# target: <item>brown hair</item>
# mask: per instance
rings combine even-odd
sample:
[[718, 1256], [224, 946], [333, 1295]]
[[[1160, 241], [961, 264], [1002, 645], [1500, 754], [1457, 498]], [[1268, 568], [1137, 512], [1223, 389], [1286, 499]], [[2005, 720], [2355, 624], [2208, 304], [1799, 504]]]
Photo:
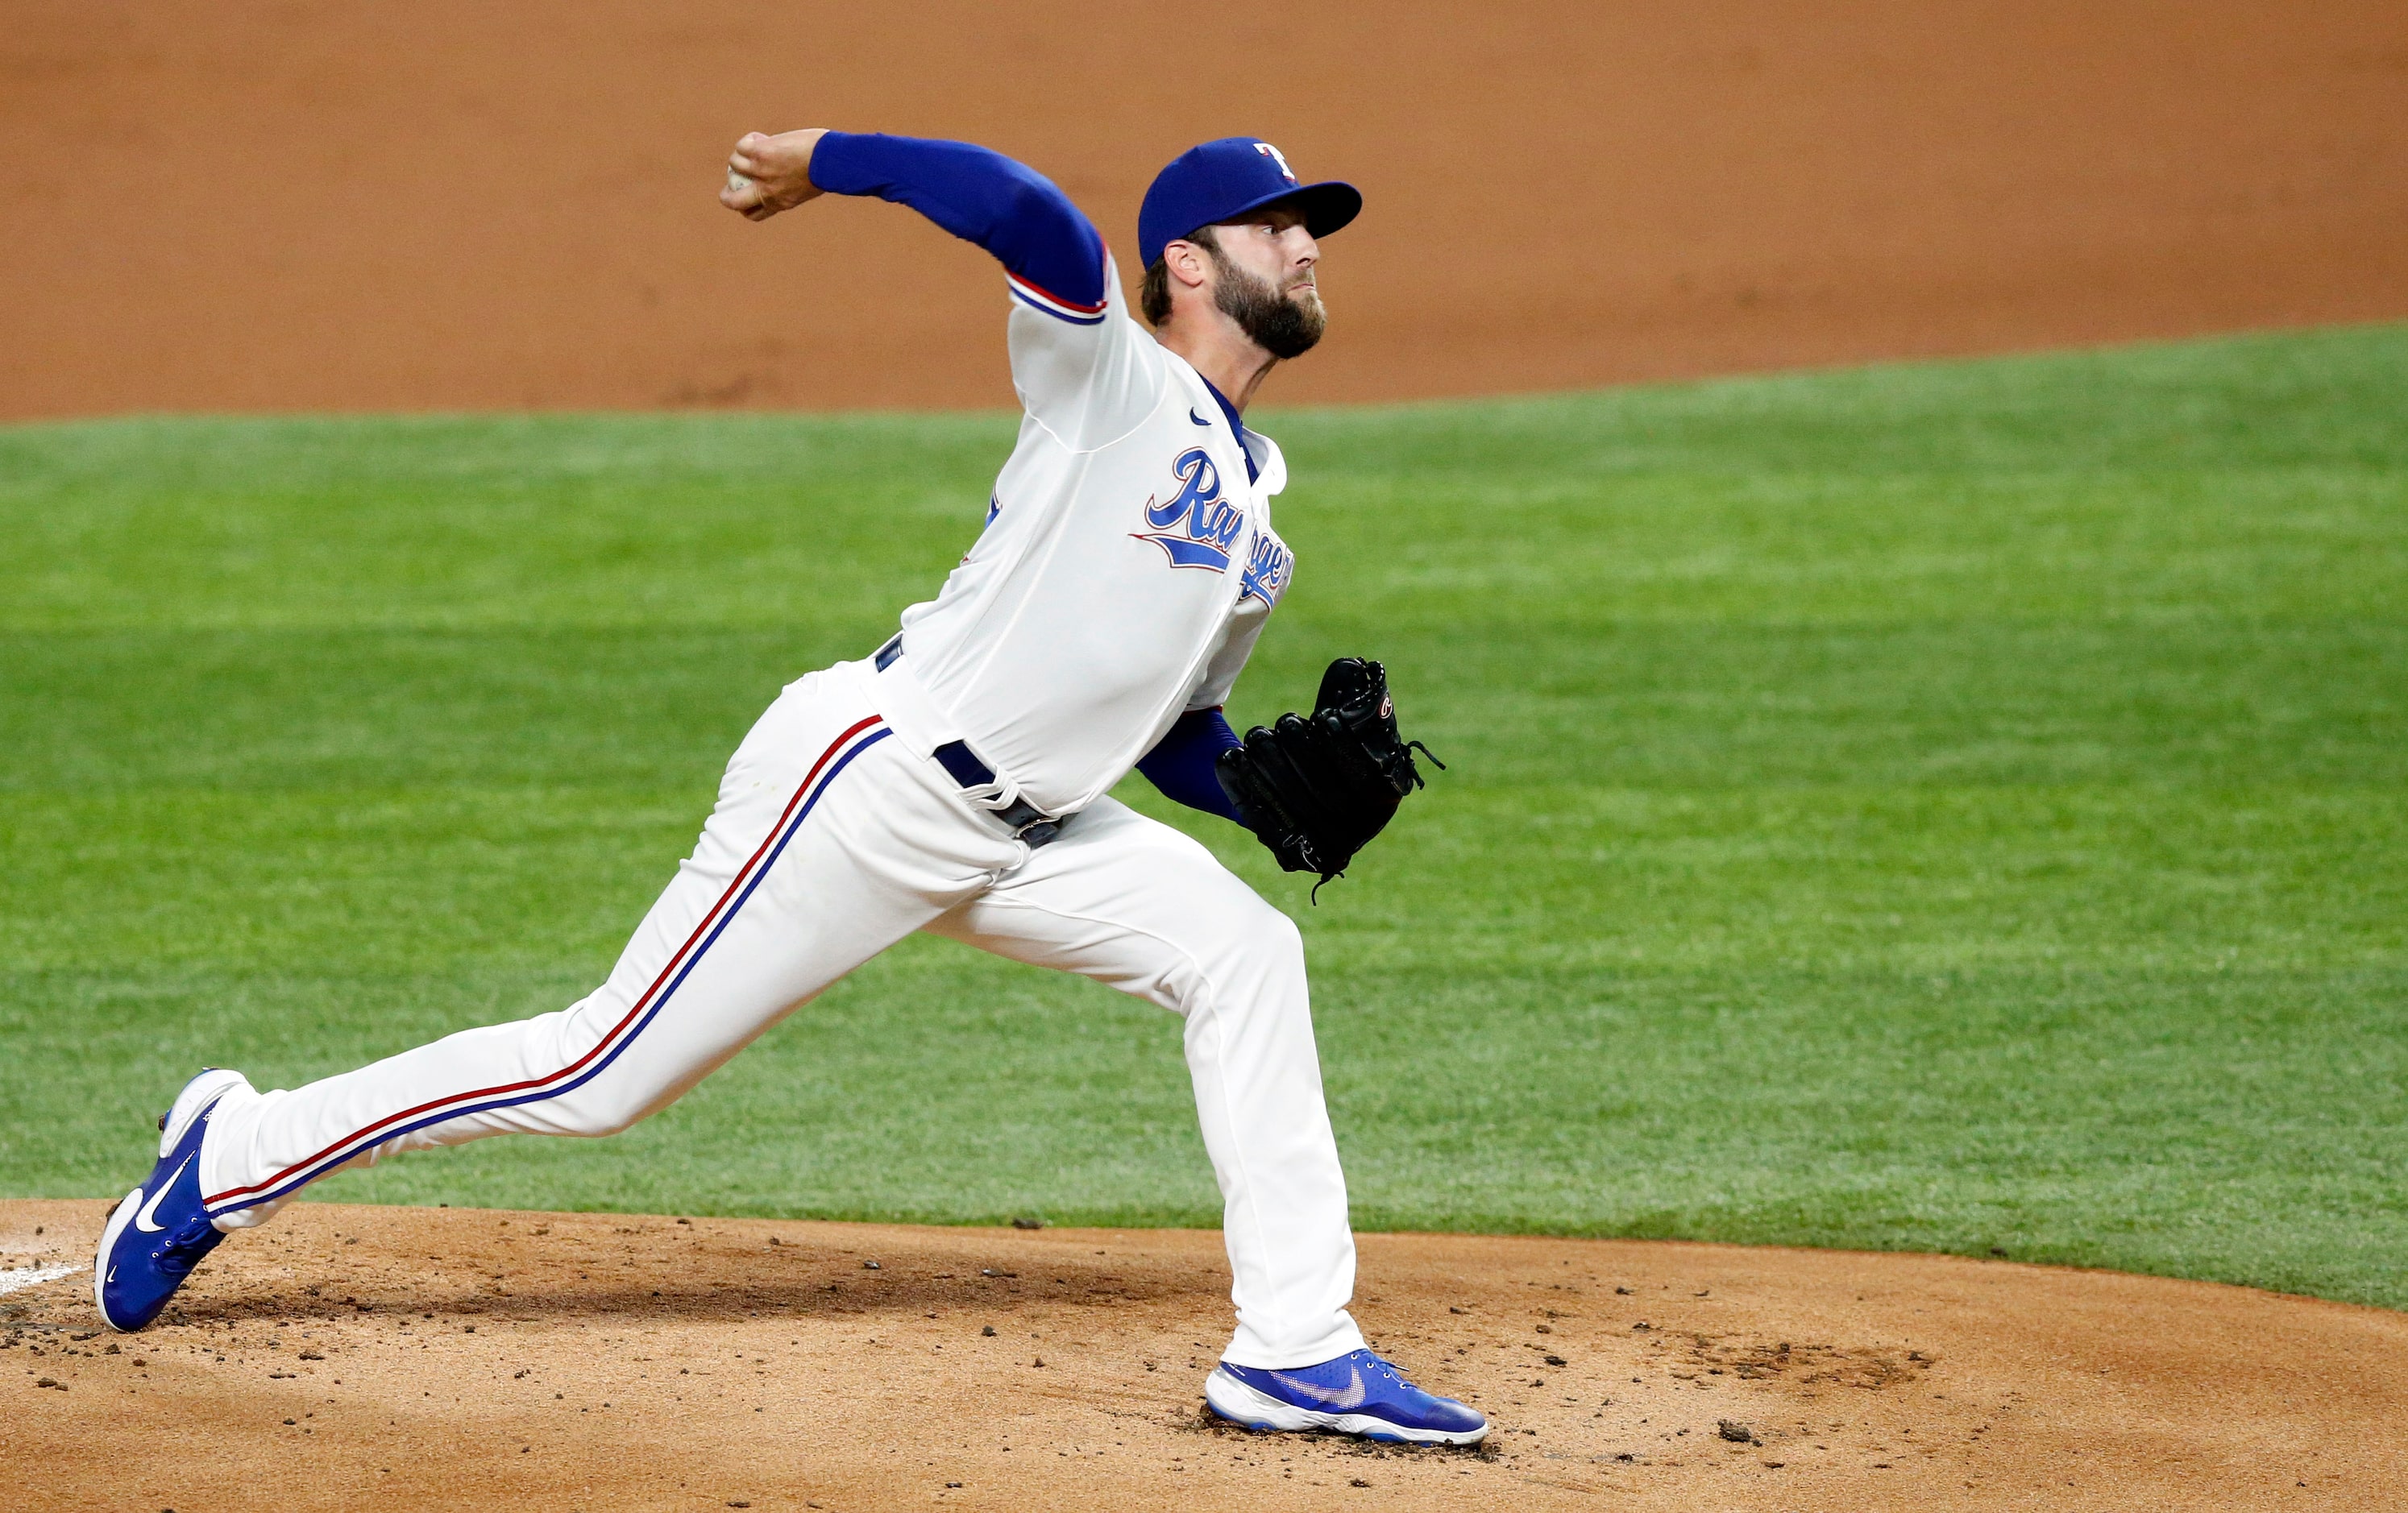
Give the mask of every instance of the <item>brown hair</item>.
[[[1148, 323], [1158, 328], [1168, 320], [1171, 310], [1170, 287], [1165, 259], [1158, 258], [1145, 269], [1140, 291], [1140, 310]], [[1218, 250], [1216, 235], [1212, 226], [1207, 225], [1177, 239], [1197, 243], [1217, 256]]]

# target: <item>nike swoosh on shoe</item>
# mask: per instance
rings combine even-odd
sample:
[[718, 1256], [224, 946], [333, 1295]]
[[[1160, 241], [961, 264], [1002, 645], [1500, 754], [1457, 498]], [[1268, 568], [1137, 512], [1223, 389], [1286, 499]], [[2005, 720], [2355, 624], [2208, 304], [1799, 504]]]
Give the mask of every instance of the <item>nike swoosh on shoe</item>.
[[194, 1157], [189, 1155], [165, 1182], [162, 1184], [135, 1216], [135, 1226], [143, 1233], [160, 1233], [165, 1226], [153, 1221], [158, 1206]]
[[1335, 1409], [1351, 1409], [1360, 1406], [1365, 1400], [1367, 1393], [1358, 1367], [1350, 1367], [1351, 1382], [1346, 1388], [1325, 1388], [1275, 1370], [1268, 1373], [1286, 1389]]

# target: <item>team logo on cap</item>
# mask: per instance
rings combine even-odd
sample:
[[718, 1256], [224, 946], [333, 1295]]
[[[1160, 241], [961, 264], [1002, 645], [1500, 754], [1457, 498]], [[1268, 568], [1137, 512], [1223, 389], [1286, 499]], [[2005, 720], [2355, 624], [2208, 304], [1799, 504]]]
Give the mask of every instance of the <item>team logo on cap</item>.
[[1279, 150], [1268, 142], [1257, 141], [1253, 144], [1256, 151], [1268, 157], [1274, 163], [1284, 178], [1291, 183], [1297, 183], [1298, 179]]
[[1180, 486], [1167, 502], [1151, 495], [1143, 507], [1147, 523], [1154, 528], [1152, 533], [1131, 533], [1138, 539], [1151, 541], [1164, 550], [1173, 566], [1225, 572], [1229, 565], [1232, 545], [1243, 527], [1243, 515], [1224, 498], [1217, 469], [1204, 448], [1193, 448], [1180, 454], [1172, 467]]

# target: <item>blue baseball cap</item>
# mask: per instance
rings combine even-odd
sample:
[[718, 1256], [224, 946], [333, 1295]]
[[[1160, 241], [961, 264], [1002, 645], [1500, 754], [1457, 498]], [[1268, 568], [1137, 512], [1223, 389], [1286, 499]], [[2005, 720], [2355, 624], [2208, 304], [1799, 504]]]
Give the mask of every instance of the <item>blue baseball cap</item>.
[[1158, 174], [1143, 198], [1139, 220], [1139, 246], [1141, 268], [1159, 261], [1168, 241], [1182, 238], [1199, 228], [1239, 217], [1276, 202], [1292, 202], [1314, 237], [1326, 236], [1349, 224], [1360, 211], [1363, 196], [1353, 185], [1336, 180], [1302, 184], [1278, 149], [1260, 139], [1240, 136], [1207, 141], [1182, 153]]

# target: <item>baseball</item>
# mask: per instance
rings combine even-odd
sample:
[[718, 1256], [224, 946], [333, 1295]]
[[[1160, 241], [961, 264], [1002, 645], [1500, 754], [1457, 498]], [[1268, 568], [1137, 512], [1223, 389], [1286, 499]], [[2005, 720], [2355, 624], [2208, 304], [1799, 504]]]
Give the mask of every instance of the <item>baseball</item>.
[[751, 186], [752, 180], [731, 166], [726, 171], [726, 187], [732, 192], [740, 192]]

